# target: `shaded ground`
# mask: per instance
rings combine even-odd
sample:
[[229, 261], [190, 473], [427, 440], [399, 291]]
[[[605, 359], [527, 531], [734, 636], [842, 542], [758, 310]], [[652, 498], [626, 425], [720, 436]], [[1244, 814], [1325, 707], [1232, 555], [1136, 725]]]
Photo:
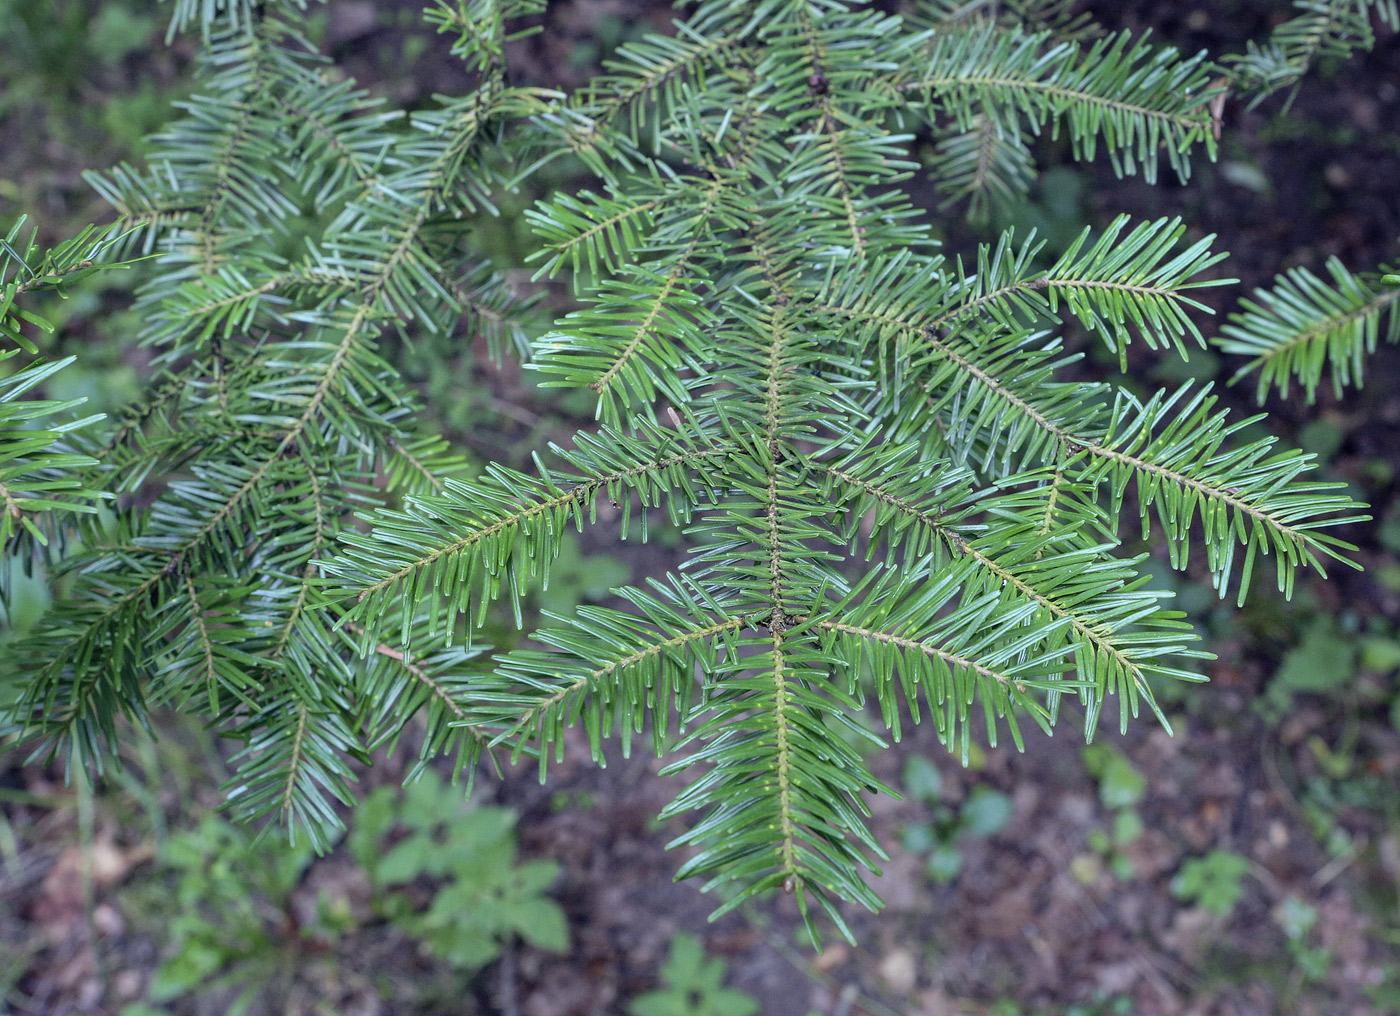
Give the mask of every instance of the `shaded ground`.
[[[819, 956], [791, 943], [795, 916], [786, 898], [708, 926], [704, 917], [718, 901], [670, 879], [685, 855], [663, 849], [681, 827], [653, 821], [681, 785], [645, 756], [595, 769], [578, 743], [541, 788], [529, 766], [482, 784], [482, 796], [517, 809], [522, 854], [560, 862], [556, 896], [569, 916], [572, 944], [566, 957], [516, 945], [475, 977], [453, 975], [367, 909], [362, 877], [341, 851], [316, 863], [270, 922], [299, 970], [294, 984], [254, 1006], [255, 1012], [584, 1014], [626, 1012], [627, 1001], [652, 988], [674, 933], [692, 930], [729, 963], [729, 979], [772, 1014], [1023, 1013], [1366, 1016], [1400, 1005], [1400, 737], [1388, 713], [1397, 695], [1395, 666], [1374, 646], [1395, 640], [1400, 619], [1399, 542], [1375, 524], [1351, 532], [1367, 570], [1308, 585], [1292, 607], [1263, 591], [1241, 615], [1194, 595], [1199, 623], [1212, 634], [1211, 684], [1168, 699], [1177, 737], [1144, 726], [1112, 739], [1146, 783], [1138, 798], [1119, 806], [1086, 766], [1071, 716], [1054, 739], [1031, 738], [1026, 755], [996, 748], [971, 772], [948, 760], [928, 729], [874, 760], [877, 775], [898, 786], [913, 754], [936, 760], [943, 786], [925, 799], [873, 800], [875, 834], [893, 854], [877, 887], [888, 907], [880, 917], [852, 913], [861, 949], [830, 942]], [[1189, 185], [1149, 186], [1092, 169], [1072, 202], [1096, 217], [1179, 215], [1233, 254], [1226, 268], [1249, 290], [1295, 264], [1319, 270], [1330, 255], [1357, 269], [1391, 258], [1400, 228], [1400, 45], [1385, 35], [1376, 52], [1307, 81], [1285, 117], [1278, 97], [1252, 111], [1227, 104], [1220, 165], [1201, 165]], [[181, 732], [185, 774], [153, 766], [148, 801], [131, 784], [85, 806], [50, 773], [0, 755], [0, 987], [11, 984], [14, 1013], [115, 1013], [144, 995], [163, 946], [159, 897], [135, 891], [156, 881], [149, 809], [174, 823], [217, 800], [204, 771], [218, 769], [197, 740]], [[1328, 474], [1353, 484], [1382, 520], [1390, 518], [1400, 460], [1400, 359], [1388, 348], [1371, 360], [1364, 392], [1268, 406], [1287, 432], [1328, 452]], [[382, 15], [398, 7], [345, 2], [333, 6], [326, 39], [351, 72], [409, 101], [462, 85], [452, 66], [432, 55], [403, 62], [406, 30]], [[641, 0], [557, 3], [518, 71], [554, 85], [584, 80], [601, 36], [618, 39], [634, 24], [666, 26], [670, 5]], [[1263, 33], [1275, 3], [1133, 3], [1091, 4], [1108, 27], [1144, 27], [1183, 47], [1221, 53]], [[962, 872], [942, 885], [928, 878], [923, 854], [900, 848], [910, 833], [963, 815], [978, 786], [1003, 792], [1013, 807], [995, 834], [962, 838]], [[19, 179], [15, 153], [42, 153], [22, 192], [43, 197], [35, 211], [88, 204], [76, 176], [79, 152], [31, 144], [17, 123], [0, 124], [4, 172]], [[1248, 858], [1239, 904], [1226, 916], [1170, 890], [1184, 863], [1219, 850]], [[1327, 695], [1270, 693], [1281, 660], [1315, 630], [1323, 632], [1312, 665], [1339, 672]], [[308, 943], [293, 932], [318, 897], [344, 899], [353, 919], [345, 937]], [[507, 446], [546, 423], [520, 410], [487, 445]], [[497, 404], [527, 404], [515, 372], [478, 371], [494, 381]], [[1101, 842], [1126, 810], [1141, 818], [1143, 833], [1120, 848]], [[1290, 939], [1290, 899], [1312, 908], [1316, 923]], [[209, 1013], [228, 995], [212, 990], [203, 1002], [181, 1001], [171, 1011]], [[1133, 371], [1171, 381], [1170, 369], [1142, 357]], [[403, 775], [392, 760], [367, 775], [371, 786]], [[1240, 290], [1219, 289], [1206, 298], [1227, 311]], [[633, 566], [663, 566], [668, 552], [653, 549]], [[393, 83], [396, 62], [413, 64], [413, 76]], [[1249, 410], [1248, 385], [1225, 396]], [[139, 78], [134, 64], [112, 82]], [[1065, 198], [1040, 191], [1042, 206]]]

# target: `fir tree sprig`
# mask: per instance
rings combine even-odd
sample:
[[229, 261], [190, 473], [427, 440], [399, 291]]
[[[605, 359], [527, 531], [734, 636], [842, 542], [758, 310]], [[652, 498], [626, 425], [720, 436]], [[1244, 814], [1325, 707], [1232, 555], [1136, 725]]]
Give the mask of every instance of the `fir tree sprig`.
[[[666, 814], [702, 813], [683, 841], [700, 849], [682, 872], [732, 886], [731, 902], [782, 887], [841, 923], [838, 900], [876, 904], [856, 872], [881, 857], [865, 826], [861, 796], [878, 785], [836, 731], [852, 732], [866, 694], [892, 733], [927, 707], [949, 749], [967, 756], [973, 711], [1023, 744], [1022, 719], [1049, 729], [1067, 692], [1081, 701], [1091, 737], [1103, 707], [1117, 695], [1122, 730], [1143, 705], [1161, 719], [1152, 684], [1164, 678], [1195, 680], [1191, 631], [1118, 547], [1119, 516], [1131, 483], [1141, 518], [1162, 521], [1171, 561], [1182, 568], [1194, 528], [1221, 589], [1261, 551], [1278, 553], [1281, 582], [1345, 548], [1317, 528], [1345, 520], [1350, 501], [1300, 477], [1306, 458], [1268, 455], [1269, 441], [1226, 452], [1228, 425], [1204, 392], [1139, 403], [1104, 385], [1055, 380], [1072, 358], [1044, 329], [1066, 313], [1123, 355], [1132, 340], [1182, 353], [1201, 340], [1193, 294], [1219, 259], [1206, 240], [1183, 246], [1181, 222], [1114, 223], [1095, 238], [1086, 233], [1048, 269], [1035, 266], [1039, 245], [1006, 238], [978, 253], [974, 272], [937, 255], [895, 187], [911, 169], [906, 136], [880, 125], [895, 111], [940, 108], [1029, 131], [1064, 122], [1081, 156], [1106, 144], [1126, 171], [1165, 156], [1184, 176], [1189, 148], [1213, 145], [1204, 65], [1120, 35], [1081, 50], [1046, 36], [972, 26], [941, 39], [901, 31], [897, 20], [832, 4], [769, 4], [761, 21], [747, 5], [715, 3], [674, 41], [635, 42], [606, 81], [536, 122], [566, 149], [589, 153], [604, 189], [542, 202], [532, 213], [546, 273], [570, 266], [588, 305], [537, 343], [534, 365], [554, 384], [593, 389], [605, 429], [526, 474], [490, 467], [483, 476], [372, 514], [331, 570], [345, 581], [351, 619], [373, 641], [394, 636], [378, 619], [420, 613], [440, 641], [481, 623], [492, 600], [506, 600], [519, 620], [524, 590], [545, 579], [566, 525], [594, 525], [605, 492], [624, 520], [661, 504], [696, 545], [681, 575], [621, 591], [623, 608], [582, 608], [534, 634], [541, 647], [507, 652], [471, 686], [470, 722], [496, 730], [495, 741], [546, 760], [570, 724], [582, 725], [597, 761], [614, 735], [625, 753], [649, 726], [653, 750], [666, 752], [672, 714], [688, 751], [669, 770], [704, 769]], [[853, 580], [855, 562], [873, 556], [883, 563]]]
[[[163, 704], [193, 710], [242, 745], [228, 799], [239, 817], [275, 816], [326, 847], [352, 794], [353, 764], [399, 738], [414, 711], [428, 720], [419, 763], [446, 752], [467, 776], [494, 751], [546, 767], [576, 724], [596, 761], [642, 742], [694, 777], [664, 816], [697, 816], [676, 841], [697, 849], [682, 871], [728, 891], [720, 911], [779, 888], [847, 933], [841, 902], [880, 906], [863, 877], [884, 855], [868, 829], [866, 795], [885, 791], [854, 744], [876, 747], [927, 717], [952, 754], [968, 759], [975, 729], [1021, 746], [1077, 699], [1089, 737], [1116, 696], [1121, 732], [1142, 711], [1165, 721], [1153, 688], [1163, 680], [1198, 680], [1193, 632], [1119, 536], [1127, 522], [1185, 570], [1195, 541], [1218, 589], [1246, 591], [1260, 554], [1273, 554], [1282, 589], [1350, 549], [1328, 529], [1358, 518], [1347, 496], [1308, 477], [1309, 457], [1246, 441], [1205, 387], [1142, 397], [1073, 375], [1066, 325], [1096, 333], [1126, 364], [1129, 343], [1187, 356], [1219, 256], [1177, 221], [1115, 222], [1085, 233], [1047, 267], [1039, 242], [1007, 233], [964, 258], [945, 256], [901, 185], [920, 168], [914, 127], [936, 131], [935, 180], [982, 211], [1026, 192], [1036, 133], [1065, 131], [1073, 154], [1152, 178], [1163, 160], [1184, 180], [1194, 157], [1215, 155], [1212, 67], [1140, 36], [1101, 34], [1057, 0], [1000, 5], [928, 3], [916, 22], [840, 0], [705, 0], [671, 34], [626, 43], [601, 76], [570, 97], [511, 84], [508, 46], [542, 9], [537, 0], [440, 0], [430, 14], [474, 84], [426, 111], [387, 111], [351, 83], [327, 84], [295, 3], [179, 0], [172, 29], [201, 31], [200, 86], [181, 117], [154, 140], [149, 168], [120, 167], [93, 180], [156, 269], [137, 306], [162, 376], [107, 434], [90, 441], [78, 492], [121, 492], [117, 512], [52, 565], [66, 592], [16, 654], [27, 675], [9, 722], [43, 752], [100, 765], [121, 724]], [[484, 335], [496, 348], [527, 345], [510, 288], [458, 244], [460, 217], [492, 210], [495, 193], [569, 154], [596, 178], [531, 209], [540, 275], [569, 271], [583, 303], [528, 349], [544, 385], [592, 390], [601, 424], [536, 454], [529, 469], [474, 464], [412, 425], [419, 403], [392, 355], [400, 336]], [[492, 654], [479, 634], [498, 606], [523, 630], [529, 590], [546, 583], [569, 529], [605, 525], [642, 540], [664, 515], [692, 550], [680, 571], [616, 590], [616, 602], [561, 611], [511, 651]], [[1317, 363], [1308, 312], [1231, 326], [1277, 336], [1277, 378]], [[1375, 335], [1339, 316], [1333, 348]], [[1352, 322], [1378, 309], [1350, 302]]]
[[76, 419], [70, 412], [86, 402], [83, 398], [64, 400], [27, 398], [77, 357], [46, 361], [35, 341], [36, 333], [53, 332], [53, 325], [30, 307], [40, 293], [59, 293], [94, 273], [128, 265], [110, 255], [122, 239], [116, 230], [89, 226], [51, 250], [39, 247], [35, 228], [25, 236], [26, 218], [20, 217], [0, 239], [0, 361], [15, 361], [0, 384], [0, 447], [0, 555], [0, 602], [9, 607], [11, 562], [23, 559], [22, 570], [30, 571], [40, 550], [63, 531], [57, 517], [74, 514], [91, 515], [113, 495], [85, 474], [97, 462], [74, 446], [76, 435], [104, 418], [101, 413]]
[[1295, 15], [1277, 25], [1265, 41], [1249, 41], [1243, 53], [1226, 55], [1222, 61], [1232, 87], [1251, 96], [1251, 107], [1278, 90], [1294, 86], [1322, 60], [1343, 58], [1358, 50], [1370, 50], [1376, 41], [1371, 19], [1377, 18], [1392, 31], [1400, 30], [1400, 5], [1394, 0], [1293, 0]]
[[1261, 404], [1272, 389], [1286, 399], [1295, 380], [1302, 386], [1306, 399], [1311, 403], [1324, 376], [1330, 375], [1334, 393], [1340, 396], [1345, 386], [1361, 383], [1366, 355], [1373, 352], [1382, 338], [1389, 344], [1400, 340], [1400, 289], [1383, 286], [1377, 275], [1352, 273], [1334, 257], [1326, 263], [1330, 282], [1301, 267], [1276, 277], [1273, 289], [1256, 291], [1252, 299], [1241, 300], [1241, 312], [1232, 314], [1215, 343], [1225, 352], [1251, 357], [1235, 374], [1233, 382], [1257, 372], [1257, 394]]

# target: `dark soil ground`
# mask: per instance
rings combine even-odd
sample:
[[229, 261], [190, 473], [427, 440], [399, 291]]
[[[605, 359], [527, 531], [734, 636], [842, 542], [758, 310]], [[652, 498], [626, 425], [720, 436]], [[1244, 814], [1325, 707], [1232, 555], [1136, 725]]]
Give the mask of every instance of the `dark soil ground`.
[[[929, 821], [928, 803], [873, 799], [875, 834], [892, 852], [876, 888], [888, 905], [882, 914], [850, 913], [860, 948], [830, 940], [819, 954], [794, 940], [795, 912], [786, 897], [707, 925], [717, 900], [671, 878], [685, 856], [664, 846], [683, 827], [654, 820], [681, 785], [643, 755], [595, 769], [578, 743], [542, 788], [529, 765], [482, 784], [482, 797], [517, 809], [523, 854], [560, 862], [556, 896], [568, 914], [573, 946], [563, 957], [516, 945], [474, 979], [445, 976], [405, 938], [368, 919], [306, 960], [296, 990], [260, 1001], [252, 1012], [584, 1014], [626, 1012], [628, 1000], [652, 988], [675, 932], [692, 931], [729, 964], [729, 984], [752, 994], [772, 1016], [1134, 1013], [1146, 1016], [1366, 1016], [1395, 1011], [1400, 997], [1400, 736], [1388, 716], [1397, 678], [1353, 665], [1332, 695], [1301, 695], [1272, 712], [1259, 708], [1281, 659], [1316, 618], [1338, 618], [1343, 645], [1363, 632], [1391, 637], [1400, 623], [1395, 554], [1375, 524], [1352, 528], [1365, 573], [1339, 569], [1329, 583], [1311, 583], [1291, 608], [1256, 584], [1260, 602], [1239, 615], [1198, 604], [1218, 660], [1204, 667], [1212, 683], [1169, 700], [1176, 736], [1138, 723], [1125, 738], [1109, 737], [1148, 780], [1137, 809], [1146, 831], [1115, 859], [1093, 843], [1115, 820], [1086, 768], [1071, 718], [1053, 739], [1030, 738], [1025, 755], [996, 748], [976, 770], [963, 771], [923, 729], [874, 761], [877, 775], [896, 786], [911, 754], [935, 759], [943, 774], [941, 807], [955, 812], [975, 786], [1003, 791], [1013, 804], [1010, 822], [993, 836], [964, 839], [962, 873], [944, 885], [929, 880], [921, 858], [899, 848], [903, 828]], [[1284, 115], [1280, 96], [1253, 109], [1227, 102], [1219, 164], [1200, 166], [1188, 185], [1115, 180], [1106, 167], [1086, 169], [1080, 204], [1092, 217], [1182, 215], [1197, 234], [1216, 233], [1242, 286], [1206, 291], [1221, 313], [1240, 295], [1296, 265], [1320, 271], [1329, 256], [1360, 269], [1394, 258], [1400, 215], [1400, 43], [1384, 31], [1376, 51], [1312, 76]], [[55, 772], [25, 766], [17, 753], [0, 756], [3, 862], [0, 872], [0, 982], [16, 986], [5, 1013], [114, 1013], [140, 997], [159, 955], [159, 917], [133, 912], [124, 888], [143, 877], [151, 843], [130, 833], [121, 793], [99, 797], [90, 829]], [[1289, 437], [1319, 419], [1335, 428], [1328, 475], [1352, 483], [1380, 520], [1390, 517], [1400, 465], [1400, 358], [1388, 347], [1371, 359], [1364, 391], [1268, 404]], [[1126, 0], [1088, 5], [1108, 28], [1149, 26], [1165, 41], [1219, 55], [1262, 35], [1284, 4]], [[607, 25], [668, 25], [670, 5], [649, 0], [552, 3], [544, 30], [522, 53], [517, 72], [549, 84], [577, 85], [591, 65], [571, 59]], [[402, 81], [391, 81], [380, 54], [398, 52], [404, 28], [384, 24], [372, 3], [335, 3], [326, 41], [351, 72], [404, 100], [461, 87], [461, 76], [431, 50]], [[1170, 885], [1186, 860], [1225, 850], [1249, 858], [1241, 900], [1228, 917], [1174, 896]], [[1287, 900], [1315, 907], [1318, 921], [1301, 943], [1327, 956], [1320, 972], [1307, 972], [1281, 923]], [[81, 155], [25, 142], [53, 172], [50, 200], [84, 202], [74, 173]], [[313, 864], [307, 886], [352, 898], [362, 880], [340, 852]], [[170, 810], [216, 799], [210, 788], [177, 793], [167, 785], [159, 799]], [[499, 402], [521, 404], [512, 372], [496, 375]], [[366, 776], [370, 786], [402, 775], [392, 759]], [[1224, 397], [1249, 412], [1252, 391], [1247, 382]], [[171, 1011], [214, 1013], [223, 994]], [[1166, 370], [1146, 357], [1131, 366], [1149, 377]], [[950, 244], [976, 242], [958, 226]]]

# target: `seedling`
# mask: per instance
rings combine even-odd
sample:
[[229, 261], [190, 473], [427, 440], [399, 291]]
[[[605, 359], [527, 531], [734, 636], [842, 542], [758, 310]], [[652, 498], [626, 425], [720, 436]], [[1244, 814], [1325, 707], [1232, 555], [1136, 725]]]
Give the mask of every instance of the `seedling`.
[[1249, 860], [1242, 855], [1224, 850], [1214, 850], [1203, 857], [1187, 861], [1171, 883], [1171, 891], [1176, 898], [1198, 906], [1217, 917], [1229, 919], [1244, 892], [1243, 879], [1249, 868]]
[[1096, 777], [1101, 804], [1113, 811], [1110, 830], [1095, 829], [1090, 832], [1087, 839], [1093, 855], [1081, 855], [1071, 862], [1071, 869], [1081, 881], [1093, 882], [1104, 864], [1120, 882], [1132, 879], [1135, 874], [1132, 860], [1124, 851], [1143, 834], [1144, 824], [1136, 808], [1146, 790], [1147, 782], [1142, 774], [1121, 751], [1105, 743], [1086, 746], [1083, 752], [1084, 763], [1091, 776]]
[[974, 787], [960, 807], [954, 808], [941, 803], [942, 784], [941, 776], [931, 762], [921, 756], [912, 756], [904, 769], [904, 788], [911, 798], [922, 801], [931, 808], [929, 820], [908, 824], [902, 830], [902, 844], [909, 852], [926, 856], [926, 873], [935, 884], [945, 884], [954, 880], [961, 872], [963, 863], [960, 841], [968, 837], [985, 837], [995, 835], [1006, 826], [1012, 816], [1012, 805], [1009, 796], [985, 786]]
[[681, 932], [673, 939], [668, 960], [660, 970], [660, 978], [665, 988], [640, 995], [629, 1004], [629, 1012], [634, 1016], [751, 1016], [759, 1010], [758, 1002], [749, 994], [723, 987], [726, 965], [722, 959], [706, 960], [704, 948], [699, 939], [692, 935]]
[[[398, 799], [390, 788], [380, 787], [369, 795], [360, 810], [348, 843], [353, 857], [365, 868], [378, 892], [378, 910], [407, 933], [421, 940], [431, 953], [461, 969], [475, 970], [495, 960], [505, 942], [515, 935], [534, 947], [554, 952], [567, 952], [569, 942], [565, 914], [545, 893], [559, 876], [558, 864], [541, 860], [516, 863], [515, 814], [503, 808], [472, 806], [461, 789], [445, 783], [429, 770]], [[434, 895], [426, 911], [420, 911], [406, 887], [416, 883], [430, 885]], [[395, 832], [404, 833], [386, 853], [383, 848]]]

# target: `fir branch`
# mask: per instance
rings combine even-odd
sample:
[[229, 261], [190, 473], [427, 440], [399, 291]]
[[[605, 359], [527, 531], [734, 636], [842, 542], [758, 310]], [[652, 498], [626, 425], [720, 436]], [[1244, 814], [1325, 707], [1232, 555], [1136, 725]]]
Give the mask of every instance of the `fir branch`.
[[[590, 117], [590, 133], [603, 134], [620, 114], [635, 109], [639, 101], [653, 96], [705, 66], [722, 66], [719, 58], [741, 41], [742, 36], [721, 30], [702, 36], [687, 27], [678, 25], [685, 37], [673, 38], [652, 34], [640, 42], [626, 44], [619, 49], [616, 59], [608, 64], [615, 76], [596, 79], [574, 103]], [[640, 130], [640, 121], [634, 112], [631, 116], [631, 128], [634, 139]]]
[[1232, 314], [1215, 343], [1223, 352], [1252, 357], [1231, 378], [1232, 385], [1249, 373], [1258, 372], [1257, 398], [1262, 405], [1270, 389], [1287, 399], [1294, 378], [1302, 385], [1308, 403], [1313, 402], [1324, 373], [1330, 373], [1335, 394], [1340, 397], [1345, 386], [1361, 383], [1365, 355], [1374, 351], [1380, 338], [1392, 344], [1400, 340], [1400, 287], [1378, 288], [1375, 277], [1352, 274], [1335, 257], [1327, 262], [1330, 284], [1302, 267], [1276, 277], [1272, 290], [1255, 290], [1254, 299], [1241, 300], [1242, 312]]
[[[650, 484], [680, 485], [678, 471], [723, 453], [717, 448], [700, 447], [580, 478], [565, 488], [548, 477], [540, 480], [496, 466], [478, 481], [445, 480], [442, 495], [409, 499], [402, 511], [382, 510], [371, 517], [377, 531], [372, 540], [347, 533], [345, 540], [349, 554], [334, 566], [334, 573], [351, 580], [355, 604], [350, 615], [362, 622], [370, 639], [377, 633], [384, 606], [397, 601], [404, 607], [405, 626], [413, 605], [423, 601], [428, 590], [438, 590], [447, 603], [463, 604], [473, 586], [481, 586], [484, 604], [498, 596], [505, 577], [516, 612], [525, 583], [537, 573], [546, 578], [549, 561], [558, 550], [545, 540], [571, 520], [580, 523], [600, 492], [616, 500], [620, 489], [639, 490], [646, 502], [653, 494]], [[444, 629], [441, 608], [430, 604], [430, 636], [443, 629], [450, 645], [451, 627]], [[529, 540], [524, 557], [515, 554], [516, 541]], [[382, 539], [391, 531], [398, 534], [387, 548]]]
[[[512, 715], [511, 726], [493, 737], [491, 745], [514, 742], [516, 755], [520, 754], [532, 738], [537, 738], [542, 745], [553, 739], [549, 732], [556, 726], [561, 715], [571, 710], [573, 699], [596, 691], [602, 682], [618, 680], [632, 670], [724, 635], [738, 632], [754, 622], [747, 617], [727, 617], [722, 619], [655, 638], [636, 648], [626, 647], [624, 654], [604, 661], [588, 673], [560, 685], [534, 701], [522, 712]], [[570, 645], [572, 641], [542, 631], [540, 640]], [[512, 659], [504, 660], [507, 673], [511, 668]], [[593, 730], [601, 729], [601, 723], [596, 722], [590, 725]], [[535, 657], [529, 657], [532, 665]]]
[[862, 639], [920, 653], [932, 658], [936, 658], [954, 668], [969, 670], [1004, 687], [1024, 693], [1028, 688], [1023, 680], [945, 650], [928, 642], [902, 637], [896, 634], [858, 626], [835, 620], [817, 620], [813, 626], [824, 631], [854, 635]]
[[[0, 385], [0, 413], [23, 436], [0, 444], [0, 534], [71, 590], [14, 649], [26, 682], [6, 721], [45, 750], [99, 766], [125, 716], [173, 702], [243, 744], [227, 794], [237, 817], [274, 816], [326, 848], [352, 795], [350, 762], [397, 743], [415, 714], [424, 717], [418, 764], [445, 753], [468, 778], [495, 745], [546, 762], [577, 724], [599, 763], [613, 737], [627, 755], [637, 735], [694, 777], [664, 816], [696, 815], [676, 842], [696, 848], [680, 871], [734, 890], [719, 912], [780, 888], [848, 934], [840, 903], [880, 906], [861, 875], [883, 856], [868, 827], [865, 795], [885, 791], [853, 743], [883, 744], [859, 717], [869, 706], [896, 740], [906, 722], [929, 722], [950, 751], [970, 759], [974, 723], [1023, 747], [1023, 720], [1049, 732], [1066, 693], [1080, 698], [1088, 735], [1115, 694], [1123, 730], [1161, 678], [1194, 680], [1190, 630], [1115, 537], [1130, 490], [1144, 530], [1155, 513], [1171, 564], [1184, 569], [1197, 534], [1217, 586], [1247, 585], [1258, 553], [1274, 553], [1281, 587], [1349, 549], [1328, 530], [1357, 517], [1344, 493], [1307, 477], [1308, 457], [1245, 441], [1205, 389], [1131, 398], [1110, 381], [1063, 380], [1062, 318], [1096, 332], [1124, 363], [1130, 342], [1181, 352], [1200, 340], [1195, 293], [1220, 258], [1178, 222], [1114, 223], [1042, 267], [1042, 245], [1005, 234], [968, 262], [945, 255], [899, 184], [918, 167], [911, 115], [934, 125], [934, 179], [944, 197], [970, 196], [975, 214], [1028, 192], [1033, 134], [1064, 130], [1076, 158], [1104, 154], [1124, 174], [1213, 156], [1221, 83], [1208, 63], [1124, 34], [1102, 37], [1063, 0], [925, 1], [919, 24], [844, 0], [700, 3], [671, 38], [652, 35], [621, 47], [607, 74], [569, 98], [508, 83], [509, 19], [542, 12], [540, 0], [459, 0], [430, 10], [473, 86], [405, 117], [330, 72], [303, 36], [299, 5], [177, 0], [174, 23], [203, 28], [197, 95], [152, 146], [152, 169], [116, 168], [94, 184], [135, 228], [123, 238], [84, 236], [49, 258], [0, 246], [0, 332], [32, 357], [17, 296], [70, 283], [119, 246], [155, 252], [136, 310], [163, 376], [89, 458], [67, 450], [75, 423], [23, 425], [72, 406], [14, 399], [58, 367], [35, 363]], [[530, 350], [548, 385], [593, 389], [603, 423], [522, 472], [475, 462], [409, 422], [421, 415], [393, 336], [527, 351], [524, 311], [505, 278], [466, 256], [461, 217], [494, 211], [493, 198], [570, 151], [597, 180], [531, 210], [540, 275], [570, 268], [585, 304]], [[1225, 342], [1250, 349], [1271, 384], [1353, 378], [1360, 354], [1400, 327], [1386, 294], [1335, 270], [1330, 284], [1295, 274], [1228, 324]], [[572, 526], [609, 519], [645, 538], [660, 509], [693, 550], [680, 573], [616, 589], [617, 606], [578, 605], [552, 617], [525, 647], [494, 654], [474, 638], [501, 599], [524, 632], [528, 590], [546, 580]], [[49, 521], [38, 512], [90, 513], [98, 496], [132, 494], [102, 525]], [[289, 227], [314, 238], [295, 262], [283, 250]], [[1310, 13], [1336, 13], [1340, 0], [1303, 0]]]
[[[778, 793], [779, 871], [785, 887], [800, 874], [796, 859], [794, 809], [792, 799], [792, 764], [790, 738], [789, 720], [787, 714], [789, 707], [781, 623], [773, 625], [772, 636], [773, 724], [775, 732], [775, 775]], [[779, 602], [775, 591], [775, 602]]]
[[[1011, 552], [1018, 565], [1007, 566], [969, 540], [934, 511], [927, 510], [881, 485], [829, 464], [825, 471], [850, 491], [894, 508], [940, 539], [955, 556], [969, 560], [986, 575], [985, 586], [1005, 589], [1043, 608], [1048, 625], [1063, 621], [1073, 642], [1083, 645], [1075, 650], [1081, 661], [1081, 677], [1094, 683], [1100, 696], [1130, 680], [1135, 695], [1124, 697], [1122, 722], [1127, 723], [1129, 707], [1136, 714], [1135, 697], [1140, 696], [1157, 712], [1147, 673], [1181, 677], [1185, 672], [1160, 667], [1153, 659], [1166, 654], [1167, 645], [1179, 643], [1179, 634], [1174, 629], [1152, 646], [1153, 655], [1144, 659], [1139, 636], [1115, 637], [1126, 621], [1142, 622], [1136, 611], [1128, 619], [1098, 612], [1114, 608], [1112, 590], [1124, 580], [1122, 569], [1115, 567], [1106, 574], [1109, 581], [1096, 587], [1097, 598], [1084, 597], [1082, 590], [1072, 590], [1064, 581], [1063, 570], [1072, 559], [1085, 574], [1093, 570], [1106, 547], [1065, 547], [1059, 534], [1022, 535], [1018, 541], [1012, 533], [1001, 533], [985, 543]], [[914, 553], [922, 553], [921, 544], [915, 544]], [[1156, 598], [1150, 593], [1146, 602]]]
[[1190, 169], [1185, 154], [1194, 144], [1204, 144], [1213, 156], [1215, 142], [1210, 117], [1202, 102], [1214, 95], [1202, 57], [1179, 59], [1173, 49], [1158, 50], [1126, 33], [1098, 40], [1084, 50], [1075, 42], [1056, 41], [1050, 32], [1029, 34], [989, 22], [937, 35], [925, 65], [910, 67], [907, 78], [895, 84], [895, 91], [946, 110], [965, 132], [979, 115], [990, 117], [1004, 130], [1015, 131], [1022, 118], [1033, 133], [1049, 122], [1065, 123], [1077, 158], [1091, 159], [1102, 142], [1117, 172], [1132, 175], [1140, 164], [1149, 183], [1155, 181], [1157, 162], [1163, 150], [1170, 166], [1184, 180]]

